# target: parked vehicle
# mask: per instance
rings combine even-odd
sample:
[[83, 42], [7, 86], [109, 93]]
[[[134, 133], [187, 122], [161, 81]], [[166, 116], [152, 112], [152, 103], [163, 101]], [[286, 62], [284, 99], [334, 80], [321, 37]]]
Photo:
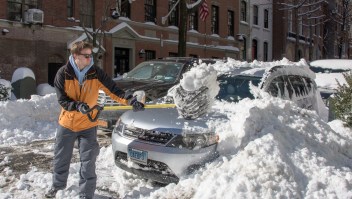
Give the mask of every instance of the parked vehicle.
[[[198, 65], [200, 60], [198, 58], [184, 57], [168, 57], [166, 58], [146, 61], [139, 64], [129, 72], [123, 75], [123, 77], [115, 80], [116, 84], [122, 89], [126, 91], [128, 90], [133, 92], [139, 90], [145, 91], [146, 97], [146, 103], [155, 103], [157, 99], [165, 96], [170, 88], [179, 82], [182, 77], [182, 74], [187, 71], [195, 65]], [[127, 110], [103, 110], [99, 118], [100, 122], [100, 128], [112, 131], [117, 118]], [[119, 106], [119, 104], [110, 98], [102, 91], [99, 92], [99, 104], [104, 104], [104, 106]], [[201, 61], [205, 63], [215, 63], [216, 59], [202, 59]]]
[[330, 103], [330, 97], [335, 93], [338, 86], [337, 80], [341, 84], [345, 84], [346, 82], [345, 78], [344, 78], [342, 73], [352, 70], [352, 59], [324, 59], [318, 60], [313, 61], [309, 64], [311, 70], [315, 72], [317, 77], [316, 80], [317, 86], [325, 105], [329, 108], [329, 121], [334, 120], [335, 116], [333, 108]]
[[[187, 174], [198, 168], [207, 162], [214, 160], [218, 155], [217, 147], [220, 134], [209, 127], [207, 121], [210, 119], [218, 118], [226, 120], [227, 116], [215, 111], [211, 111], [207, 114], [200, 117], [195, 120], [187, 120], [179, 116], [178, 112], [175, 107], [165, 109], [150, 109], [140, 112], [127, 111], [120, 117], [112, 134], [112, 145], [115, 164], [120, 168], [145, 178], [164, 183], [178, 182], [180, 176]], [[273, 96], [278, 97], [296, 102], [300, 107], [319, 111], [319, 105], [321, 99], [314, 81], [314, 73], [307, 68], [303, 69], [298, 67], [286, 66], [279, 65], [269, 69], [261, 68], [252, 69], [240, 72], [222, 74], [217, 77], [220, 84], [220, 90], [217, 96], [217, 100], [223, 100], [235, 102], [245, 98], [254, 98], [249, 89], [250, 82]]]
[[309, 63], [310, 67], [311, 70], [316, 73], [340, 73], [352, 70], [352, 59], [323, 59], [321, 60], [316, 60]]

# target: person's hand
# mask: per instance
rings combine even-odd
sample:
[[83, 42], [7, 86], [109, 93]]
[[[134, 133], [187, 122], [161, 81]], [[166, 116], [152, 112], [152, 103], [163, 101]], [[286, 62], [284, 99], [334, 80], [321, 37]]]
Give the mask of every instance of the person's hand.
[[133, 108], [133, 111], [140, 111], [144, 110], [144, 104], [138, 101], [136, 96], [134, 96], [128, 100], [129, 106], [130, 104]]
[[83, 114], [87, 114], [89, 109], [89, 107], [86, 103], [82, 102], [78, 102], [77, 106], [75, 107], [77, 107], [77, 111], [81, 112]]

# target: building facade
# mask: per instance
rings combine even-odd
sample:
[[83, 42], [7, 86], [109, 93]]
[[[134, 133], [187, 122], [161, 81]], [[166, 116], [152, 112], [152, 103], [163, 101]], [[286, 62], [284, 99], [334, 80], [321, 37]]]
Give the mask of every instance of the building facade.
[[273, 15], [272, 0], [240, 0], [239, 3], [240, 10], [239, 35], [241, 42], [242, 40], [240, 49], [241, 53], [241, 60], [251, 61], [255, 60], [262, 61], [272, 61], [272, 56], [273, 24]]
[[[171, 11], [177, 1], [153, 0], [104, 0], [100, 1], [88, 0], [34, 0], [30, 1], [24, 0], [8, 0], [0, 2], [0, 29], [2, 33], [0, 40], [0, 78], [10, 80], [13, 72], [19, 67], [30, 67], [36, 75], [37, 84], [47, 82], [51, 84], [58, 68], [66, 63], [69, 53], [69, 49], [73, 42], [80, 40], [96, 38], [100, 50], [96, 62], [112, 77], [127, 72], [140, 62], [151, 59], [170, 56], [178, 56], [178, 29], [181, 14], [178, 7]], [[239, 41], [235, 38], [239, 30], [239, 5], [238, 1], [218, 0], [207, 0], [208, 14], [204, 21], [199, 18], [200, 12], [199, 8], [192, 9], [189, 7], [187, 14], [187, 39], [186, 56], [205, 58], [216, 58], [231, 57], [240, 60]], [[116, 20], [114, 11], [116, 7], [121, 16]], [[186, 0], [189, 6], [198, 1], [195, 0]]]
[[323, 35], [324, 19], [325, 21], [323, 10], [324, 2], [320, 1], [308, 1], [302, 5], [295, 5], [295, 1], [273, 0], [273, 24], [274, 28], [273, 33], [273, 58], [278, 59], [285, 57], [290, 60], [297, 61], [303, 58], [309, 61], [323, 58]]

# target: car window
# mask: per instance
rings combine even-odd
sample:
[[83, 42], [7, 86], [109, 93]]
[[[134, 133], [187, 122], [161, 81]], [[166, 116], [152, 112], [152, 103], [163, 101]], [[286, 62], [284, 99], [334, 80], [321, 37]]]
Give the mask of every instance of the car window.
[[154, 80], [166, 82], [175, 82], [180, 73], [181, 70], [183, 65], [182, 63], [170, 62], [143, 62], [129, 72], [125, 78], [128, 78], [142, 80]]
[[292, 86], [293, 90], [293, 94], [297, 97], [303, 96], [308, 94], [308, 90], [306, 89], [306, 85], [304, 84], [303, 79], [299, 76], [293, 75], [289, 75], [291, 76], [288, 76], [289, 81]]
[[283, 95], [285, 95], [284, 80], [282, 76], [280, 76], [275, 78], [274, 78], [271, 82], [268, 87], [267, 92], [271, 94], [272, 96], [277, 97], [283, 98]]
[[256, 77], [240, 76], [228, 76], [224, 75], [219, 77], [218, 80], [220, 88], [220, 90], [216, 98], [220, 100], [224, 100], [234, 102], [236, 102], [242, 99], [247, 98], [253, 99], [254, 97], [250, 92], [249, 88], [249, 84], [251, 81], [253, 85], [258, 86], [259, 82], [260, 82], [260, 78]]

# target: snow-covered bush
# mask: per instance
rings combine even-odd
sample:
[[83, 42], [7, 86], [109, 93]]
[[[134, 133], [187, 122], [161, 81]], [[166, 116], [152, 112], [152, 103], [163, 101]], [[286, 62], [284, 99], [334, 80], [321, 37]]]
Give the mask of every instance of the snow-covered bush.
[[12, 89], [0, 83], [0, 101], [5, 101], [10, 99], [9, 90]]
[[334, 111], [336, 118], [341, 120], [344, 121], [347, 126], [352, 127], [352, 70], [351, 72], [343, 74], [346, 80], [347, 84], [340, 84], [338, 81], [338, 87], [337, 92], [331, 101]]

